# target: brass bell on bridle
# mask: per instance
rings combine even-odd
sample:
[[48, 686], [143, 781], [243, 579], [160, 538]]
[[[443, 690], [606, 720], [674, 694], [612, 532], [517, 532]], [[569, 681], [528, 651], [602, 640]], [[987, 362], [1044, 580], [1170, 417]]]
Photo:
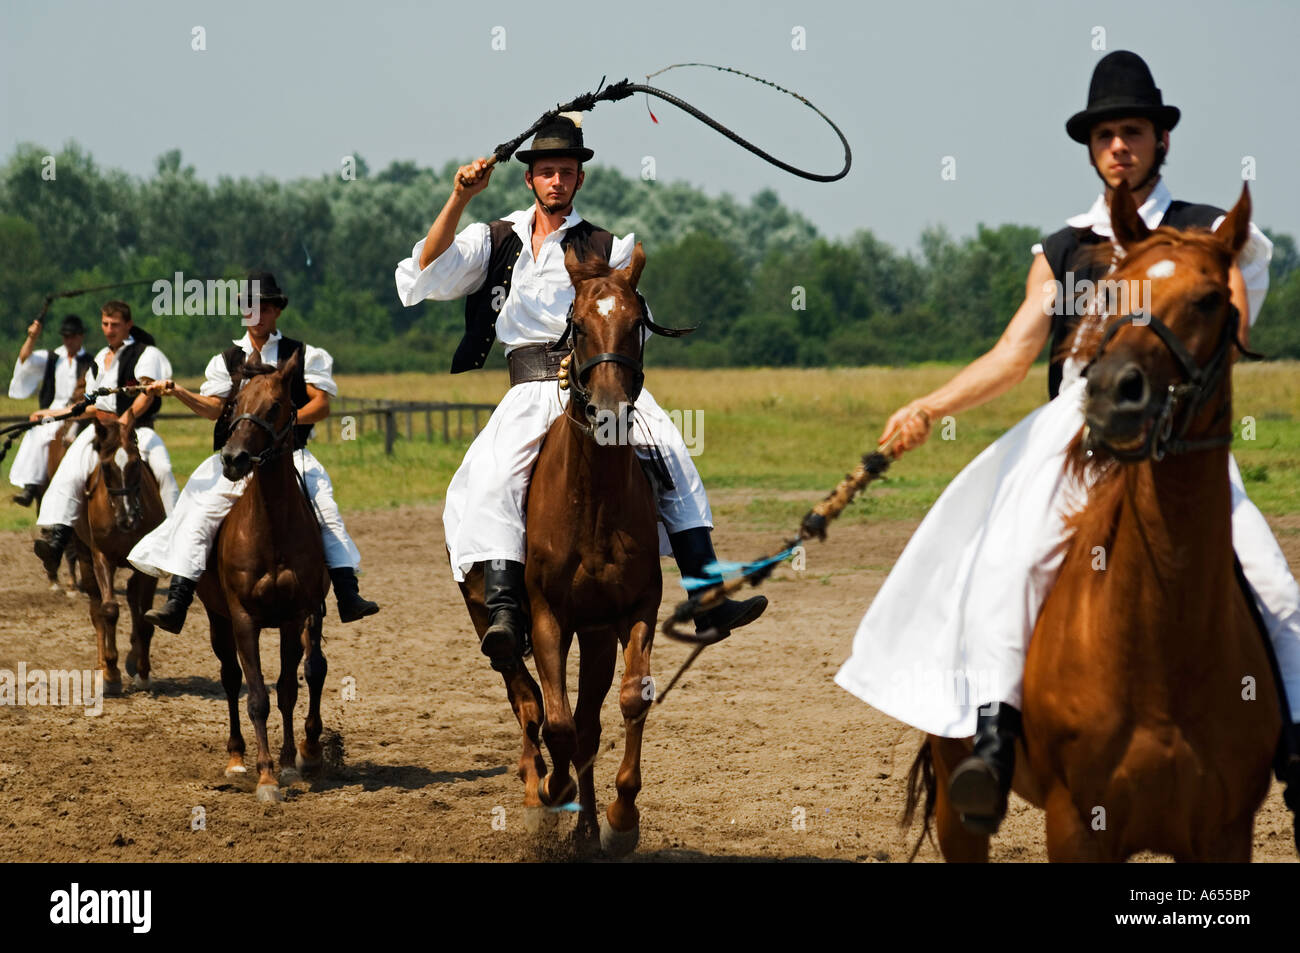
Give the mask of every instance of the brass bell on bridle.
[[561, 390], [567, 390], [569, 386], [568, 368], [573, 354], [569, 354], [562, 359], [557, 376], [558, 385]]

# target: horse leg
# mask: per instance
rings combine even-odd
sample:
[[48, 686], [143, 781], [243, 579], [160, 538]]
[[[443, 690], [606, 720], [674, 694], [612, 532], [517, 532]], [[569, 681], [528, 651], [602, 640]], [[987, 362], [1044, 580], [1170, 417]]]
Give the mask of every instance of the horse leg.
[[546, 766], [540, 748], [540, 730], [543, 718], [540, 689], [529, 673], [525, 665], [519, 664], [509, 671], [502, 673], [510, 703], [521, 727], [523, 739], [518, 775], [525, 786], [524, 807], [539, 807], [541, 803], [538, 793], [540, 779], [546, 772]]
[[239, 724], [238, 698], [242, 683], [242, 674], [230, 620], [208, 609], [211, 645], [221, 665], [221, 679], [228, 703], [230, 727], [227, 750], [230, 757], [224, 773], [228, 777], [242, 775], [247, 771], [244, 764], [245, 744]]
[[[92, 601], [99, 600], [99, 622], [97, 629], [99, 667], [103, 673], [106, 693], [115, 695], [121, 692], [121, 676], [118, 666], [118, 653], [116, 645], [116, 628], [119, 612], [113, 588], [115, 572], [107, 557], [103, 553], [96, 551], [92, 554], [95, 581], [99, 592], [91, 596]], [[92, 620], [96, 617], [92, 604]]]
[[968, 831], [961, 822], [959, 813], [952, 807], [948, 793], [949, 781], [952, 771], [972, 751], [968, 739], [955, 739], [931, 735], [929, 739], [935, 772], [935, 823], [940, 850], [946, 862], [988, 863], [990, 837]]
[[158, 578], [135, 570], [128, 579], [128, 604], [132, 618], [131, 649], [125, 664], [127, 674], [133, 677], [133, 686], [138, 689], [147, 689], [150, 684], [151, 671], [150, 650], [154, 626], [145, 620], [144, 615], [152, 606]]
[[575, 761], [578, 767], [579, 801], [583, 810], [574, 837], [579, 840], [590, 840], [599, 836], [594, 783], [594, 763], [598, 755], [601, 731], [600, 711], [613, 679], [618, 638], [616, 631], [610, 627], [581, 630], [578, 635], [580, 649], [578, 698], [575, 710], [576, 738]]
[[602, 849], [611, 856], [622, 856], [632, 851], [639, 841], [639, 811], [634, 802], [641, 788], [640, 760], [644, 723], [654, 696], [650, 674], [650, 654], [652, 646], [654, 621], [652, 616], [649, 622], [642, 620], [635, 623], [626, 639], [624, 650], [624, 674], [621, 682], [619, 700], [625, 728], [625, 751], [615, 781], [618, 796], [610, 804], [600, 831]]
[[285, 785], [301, 779], [296, 767], [296, 750], [293, 726], [293, 715], [298, 693], [297, 669], [304, 653], [303, 634], [305, 619], [280, 626], [280, 671], [277, 683], [277, 704], [283, 720], [283, 741], [279, 759], [280, 779]]
[[256, 792], [258, 800], [279, 802], [283, 799], [274, 771], [275, 764], [270, 752], [267, 728], [270, 707], [269, 698], [262, 671], [260, 653], [259, 628], [248, 615], [236, 606], [232, 606], [232, 625], [237, 653], [248, 688], [247, 712], [253, 724], [258, 747], [257, 769], [259, 774]]
[[569, 802], [577, 792], [569, 770], [576, 749], [576, 726], [567, 695], [566, 676], [566, 659], [572, 635], [561, 630], [558, 622], [547, 606], [535, 606], [533, 613], [534, 656], [541, 681], [545, 718], [541, 733], [552, 759], [552, 771], [539, 781], [538, 794], [541, 803], [552, 806]]
[[1111, 856], [1103, 848], [1103, 835], [1091, 829], [1075, 803], [1069, 790], [1058, 783], [1049, 792], [1044, 803], [1046, 815], [1046, 845], [1050, 862], [1094, 862], [1123, 859]]
[[309, 706], [304, 726], [305, 736], [299, 746], [295, 764], [300, 772], [313, 772], [319, 769], [323, 759], [320, 738], [323, 728], [320, 712], [320, 703], [328, 669], [327, 662], [321, 650], [323, 618], [320, 612], [310, 615], [302, 628], [301, 637], [306, 656], [303, 668], [309, 694]]

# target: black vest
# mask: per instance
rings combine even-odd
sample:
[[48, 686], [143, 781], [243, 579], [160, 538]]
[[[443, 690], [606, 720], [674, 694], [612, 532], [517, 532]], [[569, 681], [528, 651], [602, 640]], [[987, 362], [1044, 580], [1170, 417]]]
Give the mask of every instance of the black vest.
[[[140, 356], [147, 346], [156, 346], [154, 338], [146, 331], [138, 326], [134, 326], [131, 335], [133, 341], [119, 350], [115, 358], [118, 363], [117, 382], [118, 387], [138, 385], [139, 381], [135, 378], [135, 366]], [[157, 414], [161, 406], [161, 398], [156, 397], [149, 403], [144, 412], [137, 420], [136, 425], [152, 428]], [[115, 398], [116, 413], [120, 416], [125, 413], [138, 395], [118, 394]]]
[[[222, 352], [221, 356], [232, 381], [232, 388], [214, 428], [213, 450], [220, 451], [227, 441], [236, 398], [242, 382], [242, 367], [248, 354], [236, 343]], [[303, 366], [305, 359], [305, 352], [297, 372], [290, 381], [290, 395], [295, 408], [300, 409], [307, 404], [310, 398], [307, 392]], [[303, 342], [282, 336], [278, 341], [277, 366], [282, 368], [293, 354], [304, 347]], [[304, 448], [313, 425], [308, 424], [294, 426], [294, 450]]]
[[[1069, 290], [1071, 273], [1076, 286], [1084, 280], [1095, 283], [1108, 275], [1110, 259], [1096, 252], [1097, 247], [1109, 244], [1109, 240], [1086, 228], [1077, 228], [1068, 226], [1042, 240], [1043, 253], [1057, 282], [1065, 289]], [[1076, 328], [1079, 315], [1066, 313], [1073, 308], [1063, 307], [1052, 317], [1048, 382], [1049, 398], [1055, 398], [1059, 392], [1063, 371], [1066, 347]], [[1172, 201], [1159, 225], [1183, 230], [1195, 227], [1209, 228], [1224, 211], [1214, 206]]]
[[[42, 409], [46, 409], [53, 403], [56, 387], [55, 378], [56, 370], [60, 359], [55, 351], [51, 350], [47, 359], [41, 386], [38, 393], [38, 406]], [[75, 356], [77, 377], [80, 381], [87, 369], [93, 362], [93, 356], [83, 352]]]
[[[482, 286], [467, 296], [465, 310], [465, 333], [454, 355], [451, 370], [452, 374], [482, 368], [496, 336], [495, 326], [499, 311], [510, 291], [513, 266], [524, 246], [511, 221], [497, 220], [490, 223], [490, 254], [486, 278]], [[608, 261], [612, 251], [613, 237], [611, 233], [583, 220], [568, 229], [560, 242], [563, 248], [573, 247], [580, 262], [593, 254]]]

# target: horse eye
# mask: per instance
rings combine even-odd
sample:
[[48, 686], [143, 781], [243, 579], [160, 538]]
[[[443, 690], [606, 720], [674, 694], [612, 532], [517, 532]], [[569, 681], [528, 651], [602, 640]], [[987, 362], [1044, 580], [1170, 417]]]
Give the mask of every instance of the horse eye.
[[1200, 311], [1209, 313], [1217, 311], [1222, 307], [1223, 301], [1223, 297], [1222, 292], [1216, 290], [1207, 293], [1196, 301], [1194, 306]]

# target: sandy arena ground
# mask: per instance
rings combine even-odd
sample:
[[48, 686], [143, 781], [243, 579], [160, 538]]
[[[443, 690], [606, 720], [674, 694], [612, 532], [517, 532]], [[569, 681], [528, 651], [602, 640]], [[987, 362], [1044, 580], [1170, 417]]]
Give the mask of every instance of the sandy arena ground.
[[[523, 830], [522, 786], [515, 776], [520, 736], [500, 680], [482, 657], [445, 560], [438, 508], [352, 513], [347, 520], [364, 555], [363, 592], [384, 607], [379, 615], [350, 626], [339, 625], [332, 596], [325, 631], [329, 673], [323, 705], [330, 766], [320, 779], [293, 785], [284, 804], [260, 804], [253, 796], [255, 744], [245, 715], [250, 769], [247, 782], [225, 779], [226, 708], [202, 610], [195, 608], [182, 635], [155, 635], [153, 690], [105, 699], [102, 717], [86, 717], [79, 708], [0, 707], [0, 860], [117, 861], [414, 860], [503, 861], [574, 857], [563, 838], [541, 840]], [[830, 680], [848, 651], [856, 624], [914, 527], [912, 522], [833, 527], [829, 544], [812, 544], [802, 575], [786, 570], [762, 589], [773, 602], [763, 620], [704, 653], [671, 696], [648, 720], [643, 760], [642, 838], [634, 859], [668, 861], [739, 859], [906, 860], [917, 833], [898, 829], [906, 776], [921, 735], [858, 702]], [[0, 596], [0, 668], [93, 668], [95, 652], [85, 599], [48, 591], [25, 533], [0, 533], [4, 588]], [[1017, 799], [992, 852], [996, 860], [1045, 860], [1042, 814]], [[1294, 860], [1288, 817], [1276, 783], [1256, 823], [1256, 860]], [[594, 768], [601, 807], [610, 799], [623, 739], [615, 689], [605, 703], [602, 753]], [[724, 559], [758, 554], [776, 543], [776, 534], [731, 525], [717, 535]], [[660, 638], [653, 668], [662, 687], [688, 649]], [[1293, 566], [1300, 565], [1300, 516], [1273, 521]], [[263, 636], [269, 682], [279, 673], [275, 641]], [[282, 726], [272, 698], [270, 733], [278, 752]], [[345, 676], [355, 679], [356, 700], [342, 700]], [[669, 608], [679, 595], [674, 575], [665, 581]], [[196, 807], [203, 807], [206, 829], [191, 830]], [[936, 861], [939, 853], [927, 843], [918, 859]], [[305, 688], [298, 701], [298, 732], [306, 706]]]

